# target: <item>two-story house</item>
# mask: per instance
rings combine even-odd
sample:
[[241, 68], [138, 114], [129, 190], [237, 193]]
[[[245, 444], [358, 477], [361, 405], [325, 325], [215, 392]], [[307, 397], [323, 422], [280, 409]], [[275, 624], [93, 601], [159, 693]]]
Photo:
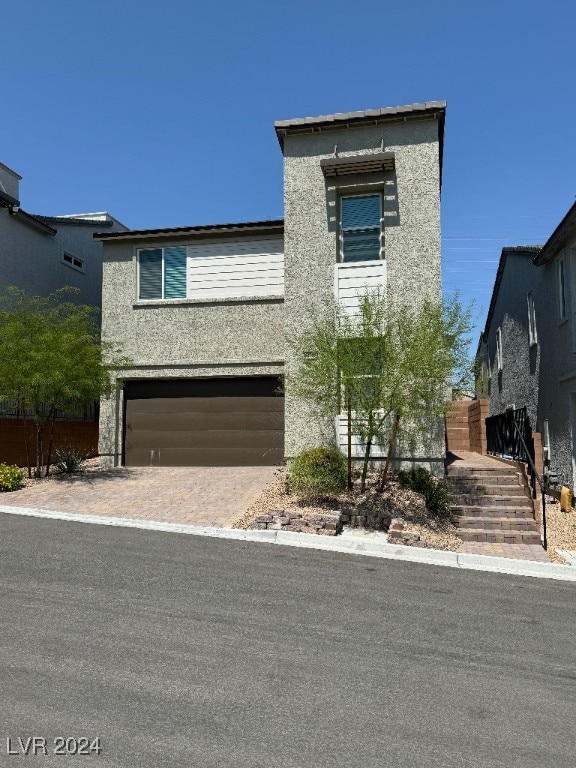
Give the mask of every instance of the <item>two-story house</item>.
[[54, 216], [46, 216], [27, 213], [20, 205], [20, 186], [21, 176], [0, 162], [0, 292], [8, 285], [14, 285], [34, 295], [45, 296], [64, 286], [72, 286], [79, 290], [70, 300], [100, 307], [102, 279], [102, 244], [94, 239], [94, 233], [102, 230], [121, 231], [127, 228], [107, 212]]
[[[104, 243], [103, 336], [118, 341], [133, 364], [118, 374], [119, 386], [116, 396], [101, 403], [100, 451], [116, 463], [131, 465], [225, 465], [276, 464], [309, 446], [340, 442], [339, 423], [319, 420], [312, 409], [282, 388], [283, 373], [295, 364], [284, 342], [285, 334], [304, 327], [309, 310], [331, 295], [351, 306], [363, 288], [381, 288], [396, 302], [441, 298], [440, 227], [440, 195], [445, 105], [444, 101], [276, 122], [275, 129], [284, 157], [284, 220], [103, 233], [96, 236]], [[432, 425], [418, 455], [407, 457], [441, 466], [444, 456], [443, 440]]]
[[489, 416], [497, 416], [508, 411], [526, 408], [532, 431], [540, 432], [548, 472], [560, 483], [576, 489], [576, 205], [575, 203], [543, 246], [523, 246], [503, 248], [486, 323], [479, 345], [477, 359], [479, 394], [489, 398]]

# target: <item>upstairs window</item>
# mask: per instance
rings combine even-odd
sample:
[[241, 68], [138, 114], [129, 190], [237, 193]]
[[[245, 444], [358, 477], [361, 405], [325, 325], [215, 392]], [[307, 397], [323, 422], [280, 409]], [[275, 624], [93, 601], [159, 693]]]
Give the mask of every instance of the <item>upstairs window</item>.
[[164, 248], [143, 249], [138, 252], [138, 298], [142, 300], [186, 298], [187, 293], [186, 286], [186, 247], [168, 247]]
[[529, 292], [527, 296], [528, 318], [529, 345], [532, 346], [537, 344], [536, 322], [534, 301], [532, 292]]
[[380, 259], [381, 243], [381, 237], [382, 199], [380, 194], [348, 196], [341, 198], [340, 233], [340, 257], [342, 262], [360, 262]]
[[84, 261], [68, 253], [64, 252], [62, 258], [63, 262], [72, 267], [78, 270], [84, 271]]
[[559, 307], [559, 312], [560, 320], [564, 320], [566, 317], [566, 310], [565, 269], [564, 259], [560, 258], [558, 265], [558, 285]]
[[498, 372], [501, 372], [503, 369], [503, 358], [502, 341], [502, 337], [501, 328], [498, 328], [496, 332], [496, 367]]

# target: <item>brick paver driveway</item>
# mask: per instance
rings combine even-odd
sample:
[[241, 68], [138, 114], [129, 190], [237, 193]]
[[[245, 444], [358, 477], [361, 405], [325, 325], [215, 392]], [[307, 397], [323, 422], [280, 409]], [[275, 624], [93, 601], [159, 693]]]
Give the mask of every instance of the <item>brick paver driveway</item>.
[[272, 467], [209, 467], [155, 468], [118, 468], [104, 471], [88, 472], [75, 476], [58, 475], [16, 492], [0, 494], [0, 505], [37, 508], [55, 511], [101, 515], [200, 525], [231, 526], [266, 486], [275, 479], [276, 468]]

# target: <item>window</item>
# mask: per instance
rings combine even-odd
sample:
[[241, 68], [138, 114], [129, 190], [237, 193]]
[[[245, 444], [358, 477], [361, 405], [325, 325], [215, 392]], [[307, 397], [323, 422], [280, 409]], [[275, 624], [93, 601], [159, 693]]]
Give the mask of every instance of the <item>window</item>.
[[186, 298], [186, 247], [168, 247], [164, 248], [143, 249], [138, 252], [138, 298], [142, 300]]
[[501, 328], [498, 328], [496, 332], [496, 367], [498, 372], [502, 371], [503, 367], [502, 337]]
[[62, 259], [64, 263], [83, 272], [84, 268], [84, 261], [76, 257], [75, 257], [68, 253], [64, 252]]
[[560, 320], [564, 320], [566, 317], [566, 307], [565, 284], [565, 268], [564, 259], [560, 258], [558, 265], [558, 280], [559, 302], [559, 310]]
[[340, 258], [342, 262], [360, 262], [380, 259], [381, 237], [382, 199], [380, 194], [348, 196], [341, 198], [340, 233]]
[[528, 317], [528, 323], [529, 341], [529, 345], [532, 346], [537, 344], [537, 337], [536, 326], [535, 309], [533, 296], [532, 292], [527, 293]]

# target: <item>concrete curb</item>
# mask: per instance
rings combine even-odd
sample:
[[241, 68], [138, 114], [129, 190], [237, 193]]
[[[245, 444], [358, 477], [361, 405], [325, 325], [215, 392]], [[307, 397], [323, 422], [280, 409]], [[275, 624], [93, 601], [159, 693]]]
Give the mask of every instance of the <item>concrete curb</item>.
[[243, 541], [248, 541], [312, 549], [449, 567], [576, 582], [576, 567], [535, 561], [519, 560], [498, 557], [411, 547], [367, 540], [317, 536], [306, 534], [273, 530], [247, 530], [189, 525], [125, 518], [67, 513], [41, 509], [0, 505], [0, 513], [36, 517], [47, 519], [150, 530]]

